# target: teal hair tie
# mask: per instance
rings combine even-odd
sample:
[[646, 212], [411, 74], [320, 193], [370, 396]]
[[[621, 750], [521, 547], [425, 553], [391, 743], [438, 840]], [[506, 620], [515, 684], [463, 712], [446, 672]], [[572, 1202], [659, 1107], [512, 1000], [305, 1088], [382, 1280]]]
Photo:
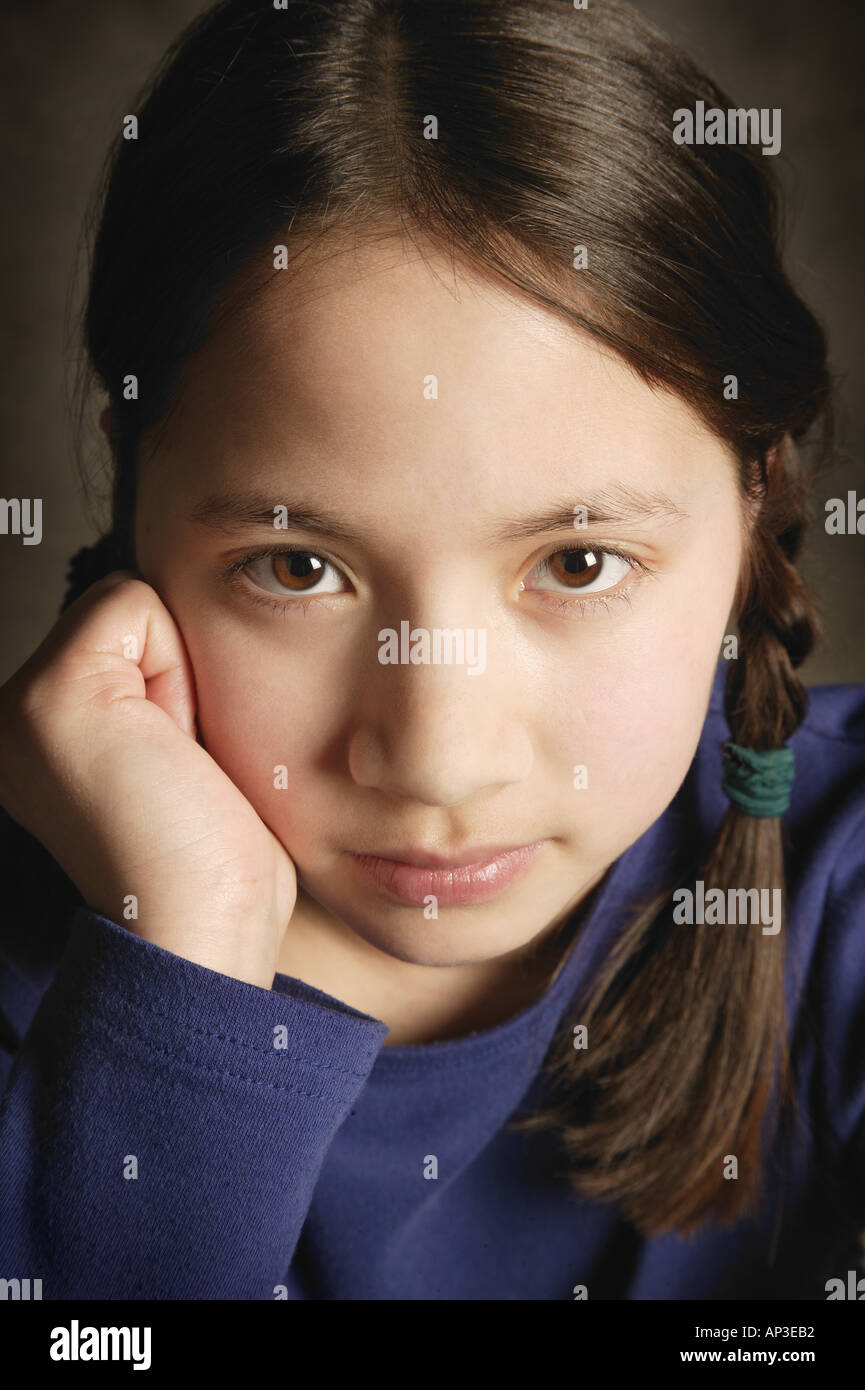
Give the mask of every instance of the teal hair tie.
[[795, 775], [793, 749], [787, 746], [763, 751], [739, 745], [728, 739], [721, 743], [724, 763], [723, 789], [733, 804], [750, 815], [760, 817], [774, 817], [782, 815], [790, 806], [790, 793]]

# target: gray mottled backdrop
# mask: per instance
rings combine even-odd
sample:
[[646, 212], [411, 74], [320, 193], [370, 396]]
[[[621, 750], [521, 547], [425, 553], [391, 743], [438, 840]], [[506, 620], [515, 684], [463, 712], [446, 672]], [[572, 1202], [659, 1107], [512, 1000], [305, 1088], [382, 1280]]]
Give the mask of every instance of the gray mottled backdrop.
[[[5, 679], [35, 647], [56, 617], [69, 554], [96, 535], [74, 468], [68, 399], [79, 345], [74, 333], [84, 288], [83, 216], [107, 147], [143, 80], [185, 24], [208, 5], [194, 0], [6, 0], [0, 9], [0, 183], [4, 213], [0, 235], [0, 459], [0, 495], [44, 498], [42, 544], [24, 547], [19, 537], [0, 536], [0, 583], [3, 621], [0, 680]], [[863, 20], [860, 0], [724, 0], [640, 0], [639, 7], [676, 37], [740, 105], [783, 109], [783, 148], [775, 162], [787, 194], [789, 267], [798, 286], [828, 329], [838, 392], [842, 460], [820, 486], [818, 505], [853, 488], [864, 498], [861, 257]], [[810, 540], [804, 568], [823, 604], [827, 640], [804, 668], [808, 682], [865, 681], [865, 536], [828, 536], [819, 521]], [[85, 441], [95, 463], [104, 455], [91, 432]]]

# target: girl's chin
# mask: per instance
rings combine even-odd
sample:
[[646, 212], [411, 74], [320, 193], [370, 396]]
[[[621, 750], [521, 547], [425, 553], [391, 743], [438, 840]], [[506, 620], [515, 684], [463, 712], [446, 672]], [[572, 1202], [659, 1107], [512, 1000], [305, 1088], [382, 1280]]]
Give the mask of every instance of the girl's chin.
[[331, 937], [341, 938], [348, 948], [361, 942], [390, 958], [417, 966], [462, 966], [489, 962], [527, 947], [548, 924], [544, 921], [536, 921], [525, 911], [504, 915], [492, 903], [485, 906], [441, 909], [437, 917], [425, 916], [426, 909], [390, 903], [363, 910], [356, 897], [337, 900], [330, 894], [317, 897], [312, 889], [307, 886], [299, 896], [292, 923], [301, 925], [312, 933], [326, 931]]

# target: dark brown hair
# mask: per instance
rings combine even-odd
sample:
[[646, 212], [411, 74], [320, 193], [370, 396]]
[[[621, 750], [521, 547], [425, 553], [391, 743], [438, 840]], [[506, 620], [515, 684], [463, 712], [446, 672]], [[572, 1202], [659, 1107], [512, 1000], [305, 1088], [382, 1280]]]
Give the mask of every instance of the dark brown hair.
[[[289, 0], [226, 0], [196, 20], [171, 49], [135, 106], [139, 137], [114, 141], [98, 197], [84, 330], [88, 358], [79, 391], [81, 413], [94, 375], [108, 394], [114, 425], [113, 524], [98, 545], [78, 555], [65, 602], [117, 564], [136, 568], [132, 537], [136, 477], [151, 431], [163, 426], [176, 404], [180, 372], [220, 322], [274, 273], [274, 245], [314, 248], [351, 236], [407, 235], [439, 244], [482, 274], [494, 275], [615, 350], [647, 382], [677, 391], [739, 459], [741, 495], [757, 507], [735, 601], [741, 653], [730, 665], [724, 708], [733, 740], [762, 750], [782, 746], [805, 717], [806, 693], [796, 673], [816, 636], [816, 616], [797, 567], [809, 492], [798, 443], [819, 420], [823, 461], [831, 451], [830, 384], [823, 331], [789, 284], [780, 261], [778, 204], [766, 157], [748, 145], [677, 145], [672, 138], [674, 112], [700, 101], [725, 109], [733, 104], [686, 56], [627, 5], [595, 0], [583, 11], [557, 0]], [[792, 1092], [784, 991], [784, 933], [672, 927], [672, 891], [638, 907], [576, 1016], [589, 1027], [590, 1048], [576, 1052], [564, 1027], [550, 1050], [547, 1073], [559, 1094], [546, 1110], [515, 1122], [522, 1128], [557, 1127], [576, 1193], [615, 1204], [646, 1234], [736, 1219], [760, 1197], [763, 1147]], [[695, 873], [709, 886], [785, 886], [785, 846], [780, 819], [754, 819], [731, 807]], [[723, 1181], [722, 1158], [738, 1155], [739, 1181]], [[125, 399], [126, 375], [138, 377], [139, 398]], [[725, 399], [724, 379], [738, 377], [738, 399]], [[576, 246], [586, 247], [586, 268], [575, 267]]]

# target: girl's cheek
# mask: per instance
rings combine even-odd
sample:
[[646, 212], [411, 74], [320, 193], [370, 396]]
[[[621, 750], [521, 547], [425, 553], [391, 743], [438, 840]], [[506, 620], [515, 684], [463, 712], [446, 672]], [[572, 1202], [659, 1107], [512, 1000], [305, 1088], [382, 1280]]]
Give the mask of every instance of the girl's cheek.
[[[263, 651], [248, 641], [232, 641], [221, 633], [211, 636], [199, 630], [186, 641], [196, 680], [199, 731], [205, 747], [272, 829], [288, 825], [311, 810], [310, 800], [328, 777], [327, 760], [334, 757], [333, 742], [350, 684], [306, 657], [283, 651], [275, 656], [270, 642]], [[281, 632], [278, 628], [273, 642], [278, 645]]]
[[554, 753], [551, 765], [570, 771], [575, 794], [574, 814], [587, 831], [592, 821], [600, 838], [628, 827], [636, 836], [663, 812], [684, 779], [699, 741], [718, 660], [726, 612], [722, 594], [713, 613], [684, 602], [669, 608], [660, 621], [622, 630], [595, 648], [592, 661], [586, 662], [583, 643], [571, 664], [548, 669], [548, 690], [557, 692], [552, 702], [560, 717], [547, 727]]

